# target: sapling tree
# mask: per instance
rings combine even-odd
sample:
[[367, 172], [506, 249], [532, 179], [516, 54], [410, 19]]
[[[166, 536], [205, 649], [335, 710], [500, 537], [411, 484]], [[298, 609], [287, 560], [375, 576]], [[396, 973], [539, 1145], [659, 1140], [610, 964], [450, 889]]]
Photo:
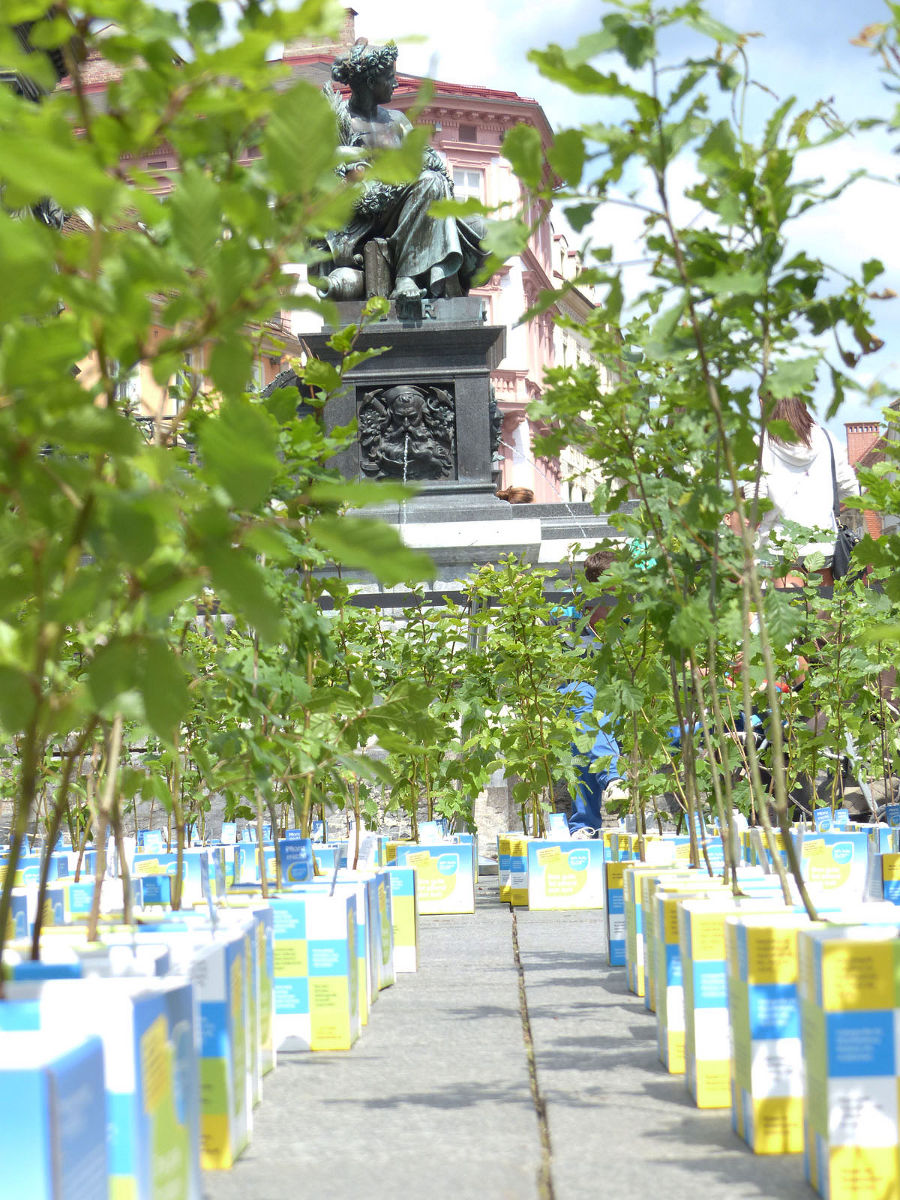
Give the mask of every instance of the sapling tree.
[[[355, 728], [361, 747], [367, 744], [375, 752], [386, 812], [403, 810], [409, 817], [413, 837], [417, 839], [419, 806], [424, 799], [428, 820], [449, 806], [450, 759], [458, 742], [454, 694], [461, 671], [465, 637], [460, 632], [460, 616], [448, 616], [441, 610], [423, 611], [420, 604], [393, 615], [352, 605], [350, 589], [329, 585], [337, 605], [333, 631], [338, 650], [331, 664], [321, 663], [322, 681], [339, 688], [347, 698], [359, 697], [362, 720]], [[351, 779], [346, 799], [359, 826], [362, 815], [360, 789]], [[374, 795], [370, 801], [368, 816], [375, 816]]]
[[[609, 249], [588, 247], [582, 284], [596, 284], [600, 304], [584, 327], [594, 353], [617, 373], [611, 391], [602, 391], [598, 371], [586, 366], [556, 371], [535, 414], [557, 424], [548, 448], [574, 440], [613, 482], [599, 492], [598, 503], [609, 511], [626, 497], [639, 500], [638, 513], [621, 519], [623, 534], [647, 540], [659, 568], [658, 622], [674, 652], [673, 699], [691, 694], [685, 678], [702, 691], [701, 653], [716, 662], [720, 611], [740, 615], [738, 635], [745, 647], [758, 638], [772, 746], [773, 799], [794, 875], [800, 871], [790, 836], [775, 653], [795, 632], [772, 618], [776, 607], [757, 560], [754, 529], [761, 509], [750, 497], [760, 468], [760, 444], [777, 398], [810, 394], [819, 374], [831, 384], [832, 413], [851, 384], [847, 366], [880, 345], [870, 329], [871, 285], [884, 268], [873, 258], [854, 280], [832, 274], [824, 261], [792, 248], [793, 225], [839, 192], [802, 175], [804, 152], [835, 144], [846, 131], [819, 106], [800, 111], [792, 99], [774, 100], [766, 124], [757, 134], [746, 118], [745, 98], [752, 85], [745, 38], [712, 18], [698, 2], [666, 7], [644, 1], [617, 5], [571, 50], [553, 46], [530, 55], [543, 75], [583, 95], [603, 96], [611, 104], [612, 119], [559, 132], [549, 158], [556, 180], [535, 171], [534, 139], [522, 131], [505, 148], [532, 193], [562, 204], [575, 228], [583, 231], [605, 203], [636, 208], [643, 214], [641, 256], [650, 279], [633, 312], [625, 312], [625, 283]], [[666, 61], [667, 34], [676, 25], [691, 32], [696, 43], [681, 61]], [[752, 742], [747, 742], [749, 773], [761, 816], [766, 794]], [[740, 693], [747, 727], [757, 702], [744, 655]], [[714, 707], [703, 706], [729, 770], [727, 731]], [[690, 740], [692, 715], [682, 712], [679, 723]], [[619, 60], [625, 74], [607, 68], [603, 56]], [[558, 298], [548, 293], [537, 304], [546, 309]], [[733, 512], [732, 532], [722, 523]]]
[[527, 830], [529, 823], [534, 834], [543, 833], [556, 779], [575, 786], [578, 768], [571, 746], [585, 753], [595, 736], [580, 730], [560, 689], [579, 680], [592, 680], [591, 668], [578, 635], [579, 621], [563, 614], [564, 607], [545, 598], [545, 587], [557, 582], [551, 571], [537, 569], [510, 555], [495, 565], [483, 567], [467, 582], [466, 590], [471, 602], [477, 602], [471, 621], [483, 631], [482, 670], [490, 680], [495, 704], [486, 708], [483, 728], [474, 731], [466, 743], [501, 761], [508, 775], [518, 777], [512, 791]]
[[473, 666], [469, 610], [446, 597], [440, 605], [428, 604], [420, 590], [418, 603], [404, 610], [399, 620], [379, 622], [379, 638], [373, 645], [383, 682], [407, 678], [419, 679], [429, 698], [416, 742], [379, 739], [382, 746], [389, 751], [387, 763], [392, 776], [391, 801], [398, 801], [409, 814], [414, 831], [422, 802], [428, 821], [438, 816], [472, 825], [474, 799], [486, 784], [492, 764], [467, 738], [483, 713], [483, 699], [479, 685], [484, 677]]
[[[236, 39], [222, 39], [225, 17], [219, 3], [192, 4], [181, 14], [132, 0], [56, 9], [49, 20], [40, 0], [8, 0], [4, 22], [35, 20], [34, 38], [66, 55], [70, 84], [34, 106], [4, 87], [0, 93], [0, 249], [7, 272], [0, 308], [0, 545], [0, 725], [15, 745], [16, 769], [9, 859], [0, 897], [0, 955], [6, 937], [15, 869], [40, 794], [42, 765], [53, 746], [66, 756], [94, 721], [107, 731], [103, 773], [92, 802], [119, 821], [116, 781], [121, 734], [132, 724], [159, 740], [169, 761], [167, 788], [179, 828], [183, 723], [190, 710], [194, 664], [184, 650], [179, 605], [202, 611], [211, 587], [217, 602], [265, 648], [282, 643], [286, 623], [262, 559], [281, 572], [297, 567], [298, 548], [314, 541], [318, 555], [398, 579], [423, 570], [390, 531], [340, 514], [355, 498], [349, 484], [338, 501], [324, 461], [329, 446], [316, 420], [296, 421], [296, 393], [262, 402], [246, 390], [261, 333], [286, 309], [312, 305], [333, 318], [332, 309], [286, 288], [285, 264], [315, 260], [317, 239], [348, 219], [355, 194], [333, 171], [338, 161], [332, 108], [313, 84], [277, 79], [266, 53], [271, 43], [338, 30], [344, 12], [329, 0], [307, 0], [295, 12], [238, 4]], [[183, 369], [186, 353], [198, 364], [149, 444], [135, 423], [121, 380], [140, 362], [164, 390]], [[71, 44], [94, 46], [104, 25], [103, 54], [122, 74], [108, 85], [105, 105], [93, 105]], [[164, 145], [180, 166], [167, 196], [155, 195], [135, 162]], [[47, 195], [82, 220], [66, 235], [26, 216]], [[27, 75], [44, 72], [40, 55], [24, 56], [10, 29], [0, 28], [0, 62]], [[323, 400], [340, 382], [341, 370], [312, 360], [305, 368], [305, 385]], [[380, 172], [396, 180], [418, 173], [416, 146], [382, 155]], [[352, 328], [335, 335], [346, 368], [356, 363]], [[332, 491], [317, 498], [312, 488], [329, 483]], [[97, 852], [106, 850], [100, 817]]]

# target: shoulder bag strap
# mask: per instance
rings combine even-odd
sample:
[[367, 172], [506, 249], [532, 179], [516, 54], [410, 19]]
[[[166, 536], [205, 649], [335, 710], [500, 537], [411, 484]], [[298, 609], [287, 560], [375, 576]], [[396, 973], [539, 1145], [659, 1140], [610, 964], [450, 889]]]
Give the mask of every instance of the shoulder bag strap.
[[826, 430], [822, 430], [825, 434], [829, 446], [831, 465], [831, 472], [833, 487], [833, 511], [836, 528], [840, 529], [840, 505], [838, 488], [836, 476], [836, 467], [834, 449], [831, 436]]

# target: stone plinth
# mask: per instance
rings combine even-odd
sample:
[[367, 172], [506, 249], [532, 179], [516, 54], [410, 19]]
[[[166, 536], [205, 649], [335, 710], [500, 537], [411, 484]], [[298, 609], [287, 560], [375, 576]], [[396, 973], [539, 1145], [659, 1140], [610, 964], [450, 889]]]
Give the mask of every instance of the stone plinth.
[[[421, 489], [416, 503], [447, 515], [447, 506], [477, 498], [497, 510], [507, 506], [493, 497], [490, 373], [505, 355], [505, 327], [485, 324], [483, 302], [473, 296], [400, 307], [392, 303], [388, 316], [363, 330], [356, 343], [357, 350], [385, 347], [385, 352], [347, 373], [345, 390], [325, 407], [326, 429], [359, 421], [360, 436], [353, 446], [336, 457], [334, 464], [346, 478], [408, 479]], [[314, 356], [336, 364], [340, 358], [327, 345], [330, 329], [304, 338]], [[350, 302], [337, 304], [341, 325], [359, 324], [362, 305]], [[406, 389], [406, 409], [398, 395]]]

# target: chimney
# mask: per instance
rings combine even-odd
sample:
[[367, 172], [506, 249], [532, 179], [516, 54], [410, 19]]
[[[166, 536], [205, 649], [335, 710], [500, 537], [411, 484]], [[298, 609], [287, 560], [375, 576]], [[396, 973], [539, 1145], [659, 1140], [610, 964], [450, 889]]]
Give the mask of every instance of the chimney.
[[285, 44], [282, 58], [286, 59], [312, 54], [326, 54], [334, 56], [349, 49], [356, 42], [355, 21], [358, 12], [348, 6], [345, 10], [344, 26], [337, 41], [329, 40], [325, 38], [299, 38]]
[[873, 446], [879, 439], [881, 435], [881, 428], [880, 423], [873, 421], [865, 421], [861, 422], [845, 422], [848, 460], [851, 466], [855, 466]]

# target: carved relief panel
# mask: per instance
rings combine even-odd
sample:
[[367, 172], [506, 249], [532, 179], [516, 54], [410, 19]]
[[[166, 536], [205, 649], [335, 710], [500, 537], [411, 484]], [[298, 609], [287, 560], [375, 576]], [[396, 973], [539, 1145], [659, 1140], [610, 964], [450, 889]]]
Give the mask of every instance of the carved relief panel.
[[455, 398], [452, 384], [447, 389], [429, 385], [402, 384], [368, 390], [357, 396], [360, 461], [361, 473], [374, 479], [439, 480], [456, 477], [456, 461]]

